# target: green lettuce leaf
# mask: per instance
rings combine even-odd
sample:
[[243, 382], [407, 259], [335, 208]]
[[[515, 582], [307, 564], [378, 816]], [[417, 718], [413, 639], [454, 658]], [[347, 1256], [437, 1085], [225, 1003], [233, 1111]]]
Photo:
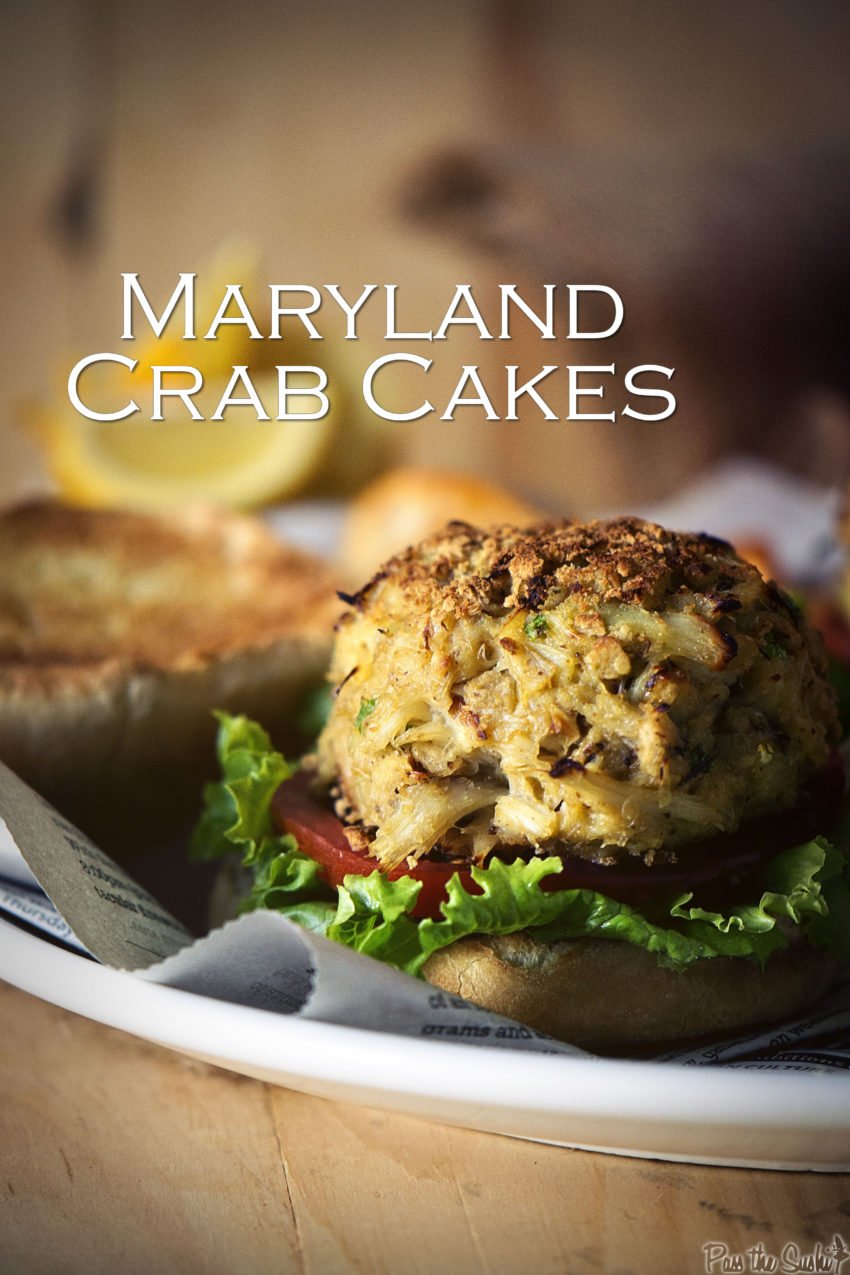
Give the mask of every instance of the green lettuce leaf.
[[203, 795], [203, 809], [191, 841], [190, 854], [197, 859], [214, 859], [230, 854], [239, 854], [244, 867], [253, 869], [253, 886], [245, 907], [264, 906], [278, 909], [291, 901], [331, 895], [319, 878], [318, 865], [299, 851], [294, 837], [277, 835], [271, 817], [271, 800], [279, 784], [296, 772], [297, 767], [289, 763], [274, 749], [266, 732], [258, 725], [245, 717], [216, 713], [219, 724], [217, 751], [222, 779], [206, 785]]
[[326, 723], [330, 712], [332, 701], [332, 688], [328, 683], [311, 687], [303, 695], [297, 709], [296, 719], [299, 730], [306, 740], [312, 740], [318, 737]]
[[682, 969], [696, 961], [721, 956], [748, 958], [763, 964], [773, 951], [788, 946], [787, 928], [799, 925], [813, 943], [850, 958], [850, 880], [846, 856], [821, 837], [783, 852], [764, 866], [758, 901], [736, 905], [724, 913], [703, 909], [687, 894], [639, 910], [588, 889], [543, 890], [545, 878], [561, 871], [561, 859], [551, 857], [506, 863], [497, 859], [470, 872], [481, 893], [469, 894], [456, 875], [449, 880], [440, 918], [415, 921], [408, 914], [422, 887], [409, 876], [393, 882], [377, 871], [366, 877], [348, 875], [339, 891], [331, 891], [320, 879], [316, 863], [300, 851], [292, 837], [275, 836], [269, 805], [277, 785], [295, 771], [272, 747], [264, 730], [247, 720], [220, 714], [218, 749], [223, 779], [204, 790], [204, 810], [193, 840], [193, 852], [206, 858], [236, 852], [253, 872], [253, 885], [243, 908], [274, 907], [304, 927], [416, 975], [431, 954], [462, 938], [477, 934], [507, 934], [531, 928], [541, 941], [595, 937], [630, 943], [656, 955], [661, 964]]

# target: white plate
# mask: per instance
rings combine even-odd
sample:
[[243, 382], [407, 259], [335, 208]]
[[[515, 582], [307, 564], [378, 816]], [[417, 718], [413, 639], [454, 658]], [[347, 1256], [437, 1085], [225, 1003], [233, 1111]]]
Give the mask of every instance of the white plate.
[[0, 920], [0, 978], [68, 1010], [228, 1069], [319, 1096], [383, 1107], [451, 1124], [533, 1140], [634, 1156], [761, 1168], [850, 1171], [850, 1087], [846, 1076], [756, 1073], [671, 1064], [536, 1056], [438, 1041], [425, 1041], [296, 1019], [218, 1001], [147, 982], [70, 953]]
[[[850, 1086], [847, 1075], [750, 1072], [670, 1064], [547, 1057], [431, 1040], [425, 1041], [296, 1019], [222, 1002], [141, 980], [71, 954], [0, 919], [0, 978], [64, 1008], [222, 1067], [312, 1094], [392, 1109], [442, 1122], [549, 1143], [651, 1158], [760, 1168], [850, 1171]], [[738, 460], [699, 484], [668, 511], [655, 510], [653, 515], [679, 526], [708, 526], [722, 534], [763, 534], [795, 575], [816, 575], [822, 570], [823, 542], [834, 512], [823, 493], [788, 485], [788, 479]], [[271, 523], [289, 538], [326, 553], [336, 544], [341, 513], [338, 505], [289, 506], [270, 515]], [[726, 508], [716, 508], [717, 492], [726, 493]]]

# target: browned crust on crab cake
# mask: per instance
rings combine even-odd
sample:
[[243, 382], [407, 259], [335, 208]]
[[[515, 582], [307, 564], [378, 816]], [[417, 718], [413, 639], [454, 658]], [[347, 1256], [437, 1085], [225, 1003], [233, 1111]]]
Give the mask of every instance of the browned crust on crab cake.
[[401, 590], [409, 592], [412, 600], [420, 601], [423, 590], [438, 610], [457, 609], [472, 617], [495, 607], [517, 605], [540, 609], [557, 606], [567, 596], [584, 598], [593, 606], [606, 602], [638, 603], [648, 611], [657, 611], [682, 590], [705, 595], [727, 595], [735, 585], [765, 585], [756, 567], [739, 557], [727, 542], [705, 534], [678, 533], [636, 518], [624, 517], [612, 520], [542, 522], [528, 529], [505, 525], [483, 530], [458, 521], [391, 558], [358, 596], [362, 603], [383, 580], [393, 578]]

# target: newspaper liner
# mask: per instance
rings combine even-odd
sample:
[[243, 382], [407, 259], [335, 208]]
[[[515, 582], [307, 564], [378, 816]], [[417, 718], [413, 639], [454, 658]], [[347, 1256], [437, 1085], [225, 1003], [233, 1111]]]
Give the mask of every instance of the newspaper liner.
[[102, 963], [150, 981], [218, 999], [286, 1015], [416, 1037], [437, 1038], [575, 1056], [584, 1052], [490, 1013], [301, 928], [275, 912], [254, 912], [229, 922], [198, 941], [120, 867], [6, 767], [0, 765], [0, 910]]
[[[0, 910], [79, 953], [146, 980], [205, 996], [286, 1015], [420, 1038], [439, 1038], [567, 1056], [588, 1056], [586, 1052], [488, 1012], [302, 928], [271, 910], [252, 912], [197, 939], [113, 861], [0, 762]], [[850, 975], [814, 1013], [784, 1025], [719, 1043], [660, 1054], [657, 1061], [775, 1071], [836, 1073], [850, 1070]]]

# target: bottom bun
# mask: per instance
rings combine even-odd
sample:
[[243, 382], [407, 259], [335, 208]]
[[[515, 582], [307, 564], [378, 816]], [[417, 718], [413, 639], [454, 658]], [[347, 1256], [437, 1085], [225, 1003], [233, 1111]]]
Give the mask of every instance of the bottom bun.
[[424, 977], [435, 986], [559, 1039], [593, 1051], [610, 1052], [666, 1045], [723, 1034], [793, 1016], [809, 1006], [828, 989], [837, 972], [837, 962], [802, 943], [772, 955], [764, 970], [748, 959], [719, 957], [701, 960], [682, 971], [659, 966], [655, 956], [629, 944], [592, 939], [543, 943], [522, 932], [503, 936], [478, 936], [462, 940], [431, 956], [424, 967]]

